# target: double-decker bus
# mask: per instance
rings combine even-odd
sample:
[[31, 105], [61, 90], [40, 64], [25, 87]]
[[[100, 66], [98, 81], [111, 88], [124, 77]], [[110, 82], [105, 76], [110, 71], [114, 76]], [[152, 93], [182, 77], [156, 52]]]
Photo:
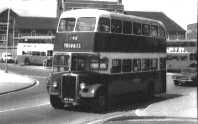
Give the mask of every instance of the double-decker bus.
[[52, 107], [57, 108], [62, 108], [66, 106], [83, 104], [88, 105], [94, 105], [98, 111], [102, 111], [106, 109], [113, 99], [114, 100], [119, 96], [128, 95], [126, 96], [136, 93], [141, 94], [147, 98], [152, 98], [155, 94], [164, 93], [166, 90], [166, 65], [165, 61], [166, 55], [166, 31], [164, 26], [160, 21], [143, 18], [135, 16], [131, 16], [102, 10], [90, 9], [80, 9], [78, 10], [72, 10], [63, 12], [60, 18], [57, 29], [56, 40], [54, 44], [53, 63], [53, 73], [51, 73], [48, 79], [47, 87]]
[[44, 61], [50, 60], [51, 59], [52, 61], [54, 43], [55, 37], [56, 36], [24, 36], [20, 38], [18, 43], [17, 46], [17, 54], [16, 63], [21, 64], [30, 65], [43, 65]]
[[171, 41], [167, 41], [167, 62], [166, 60], [167, 66], [167, 71], [172, 72], [180, 72], [181, 70], [191, 66], [191, 65], [195, 65], [197, 62], [197, 41], [195, 40], [169, 40]]

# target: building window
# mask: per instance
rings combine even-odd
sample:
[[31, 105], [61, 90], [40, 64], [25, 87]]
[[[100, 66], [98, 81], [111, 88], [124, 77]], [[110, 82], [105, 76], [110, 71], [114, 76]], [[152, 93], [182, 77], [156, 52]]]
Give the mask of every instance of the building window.
[[6, 34], [7, 30], [7, 25], [3, 24], [2, 26], [0, 23], [0, 34]]

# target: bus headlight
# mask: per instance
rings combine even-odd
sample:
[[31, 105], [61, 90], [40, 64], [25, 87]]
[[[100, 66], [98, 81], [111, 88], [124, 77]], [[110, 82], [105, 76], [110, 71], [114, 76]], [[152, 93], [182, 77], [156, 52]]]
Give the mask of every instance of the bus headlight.
[[57, 81], [54, 81], [52, 85], [54, 88], [58, 87], [58, 85]]
[[90, 93], [91, 91], [91, 94], [93, 94], [95, 93], [95, 89], [91, 89]]
[[83, 82], [81, 83], [80, 84], [80, 89], [84, 89], [86, 86], [87, 85]]

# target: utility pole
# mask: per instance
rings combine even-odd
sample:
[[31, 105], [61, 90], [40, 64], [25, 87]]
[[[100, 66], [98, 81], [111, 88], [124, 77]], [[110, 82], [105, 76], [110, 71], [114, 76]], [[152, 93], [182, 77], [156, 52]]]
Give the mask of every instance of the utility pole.
[[13, 51], [12, 49], [13, 53], [12, 55], [14, 56], [15, 54], [15, 18], [14, 16], [13, 23], [13, 28], [12, 26], [13, 32], [12, 31], [13, 35]]
[[[8, 48], [9, 34], [9, 27], [10, 13], [10, 6], [8, 9], [7, 22], [7, 35], [6, 40], [7, 38], [6, 47], [6, 57], [8, 54]], [[5, 61], [5, 72], [8, 73], [8, 71], [7, 58]]]

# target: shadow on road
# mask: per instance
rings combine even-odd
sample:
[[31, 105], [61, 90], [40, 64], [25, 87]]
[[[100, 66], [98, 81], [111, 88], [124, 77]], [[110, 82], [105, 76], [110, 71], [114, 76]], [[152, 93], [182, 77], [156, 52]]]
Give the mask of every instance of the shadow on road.
[[[154, 98], [150, 100], [145, 100], [147, 99], [141, 96], [136, 96], [138, 95], [130, 97], [130, 100], [128, 96], [128, 98], [121, 98], [118, 100], [117, 100], [110, 104], [108, 110], [100, 114], [114, 113], [112, 112], [119, 112], [132, 110], [145, 108], [150, 105], [154, 103], [160, 102], [163, 101], [170, 99], [174, 99], [175, 98], [183, 96], [179, 94], [165, 94], [163, 95], [154, 97]], [[80, 105], [82, 106], [74, 107], [70, 107], [65, 109], [65, 110], [74, 111], [82, 112], [93, 113], [97, 113], [95, 112], [93, 107], [89, 107], [86, 105]]]

